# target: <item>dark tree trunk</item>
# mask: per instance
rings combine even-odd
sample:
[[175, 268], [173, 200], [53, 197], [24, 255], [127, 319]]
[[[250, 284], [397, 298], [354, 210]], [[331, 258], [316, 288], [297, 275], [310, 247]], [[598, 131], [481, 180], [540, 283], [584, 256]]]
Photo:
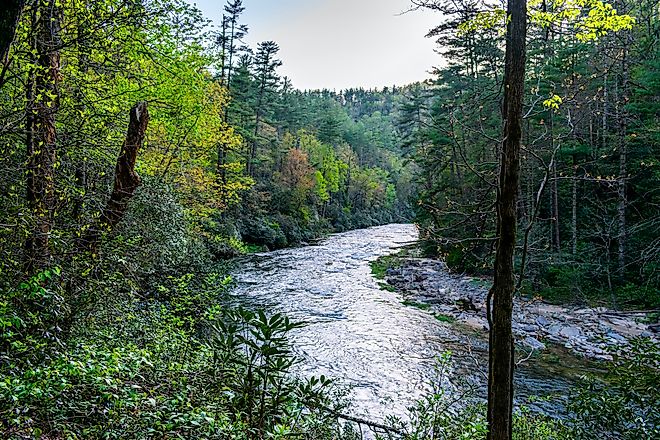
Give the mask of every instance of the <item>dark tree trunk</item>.
[[9, 54], [11, 45], [14, 39], [17, 27], [24, 5], [24, 0], [6, 0], [0, 11], [0, 87], [2, 87], [5, 75], [9, 66]]
[[128, 207], [129, 202], [141, 182], [139, 175], [135, 171], [135, 166], [137, 155], [143, 143], [149, 119], [149, 115], [146, 102], [139, 102], [131, 109], [129, 124], [126, 137], [117, 160], [113, 190], [111, 196], [96, 225], [92, 226], [82, 241], [82, 247], [92, 252], [96, 251], [102, 232], [110, 232], [122, 219]]
[[619, 137], [618, 141], [619, 157], [619, 176], [617, 188], [618, 202], [617, 210], [618, 224], [618, 277], [621, 282], [625, 281], [626, 252], [627, 238], [626, 215], [628, 201], [626, 188], [627, 186], [627, 161], [628, 147], [627, 142], [628, 120], [629, 116], [627, 106], [630, 99], [629, 68], [629, 59], [628, 48], [630, 36], [626, 34], [624, 41], [623, 54], [621, 63], [622, 69], [622, 77], [621, 94], [619, 106]]
[[577, 255], [577, 205], [578, 201], [577, 192], [578, 172], [578, 168], [576, 154], [573, 154], [573, 163], [572, 190], [572, 200], [571, 233], [571, 252], [573, 256]]
[[489, 293], [488, 304], [488, 317], [490, 326], [489, 339], [488, 440], [507, 440], [512, 438], [514, 347], [511, 323], [512, 319], [513, 295], [515, 288], [513, 257], [516, 243], [517, 221], [516, 211], [519, 181], [520, 148], [522, 133], [522, 115], [526, 54], [526, 0], [509, 0], [507, 10], [509, 21], [507, 28], [505, 70], [505, 85], [503, 113], [505, 121], [504, 126], [497, 200], [497, 223], [498, 239], [496, 255], [494, 284]]
[[50, 263], [50, 235], [53, 225], [53, 212], [55, 204], [55, 189], [56, 137], [55, 116], [58, 110], [59, 102], [58, 84], [60, 75], [59, 35], [60, 31], [60, 11], [52, 0], [35, 11], [33, 26], [33, 46], [36, 51], [36, 66], [29, 75], [27, 90], [26, 144], [27, 150], [27, 199], [33, 219], [33, 224], [26, 241], [26, 272], [31, 273], [47, 267]]
[[[552, 181], [551, 202], [551, 207], [552, 217], [551, 222], [552, 226], [551, 237], [551, 248], [555, 250], [556, 253], [561, 254], [561, 246], [559, 216], [559, 206], [557, 166], [557, 160], [553, 160], [551, 164], [551, 177]], [[551, 111], [549, 116], [550, 126], [551, 151], [555, 151], [554, 117], [553, 111]]]
[[225, 184], [227, 183], [226, 172], [226, 145], [224, 141], [220, 141], [217, 148], [217, 157], [218, 155], [217, 164], [217, 173], [220, 183]]

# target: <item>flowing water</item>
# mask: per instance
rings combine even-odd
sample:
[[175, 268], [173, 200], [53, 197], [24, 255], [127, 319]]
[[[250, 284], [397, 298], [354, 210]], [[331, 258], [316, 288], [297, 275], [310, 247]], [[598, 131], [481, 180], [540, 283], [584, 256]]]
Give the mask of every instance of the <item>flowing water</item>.
[[[233, 275], [238, 284], [233, 293], [239, 300], [272, 313], [281, 312], [293, 319], [308, 323], [305, 327], [294, 331], [292, 337], [295, 352], [304, 359], [299, 372], [306, 376], [323, 375], [342, 379], [345, 384], [352, 386], [351, 396], [355, 403], [354, 411], [360, 415], [379, 419], [386, 414], [404, 415], [406, 408], [427, 391], [429, 381], [437, 379], [434, 370], [437, 356], [448, 350], [452, 352], [451, 382], [455, 384], [464, 378], [481, 384], [480, 395], [485, 395], [484, 371], [487, 365], [487, 347], [482, 337], [459, 326], [440, 322], [430, 313], [403, 304], [399, 293], [382, 290], [371, 274], [369, 263], [380, 256], [395, 253], [396, 249], [417, 239], [417, 229], [411, 224], [392, 224], [333, 235], [316, 245], [257, 254], [242, 259]], [[516, 380], [519, 398], [529, 395], [565, 390], [568, 385], [567, 380], [545, 369], [542, 364], [518, 369]], [[544, 402], [539, 409], [549, 412], [556, 410], [556, 406]]]

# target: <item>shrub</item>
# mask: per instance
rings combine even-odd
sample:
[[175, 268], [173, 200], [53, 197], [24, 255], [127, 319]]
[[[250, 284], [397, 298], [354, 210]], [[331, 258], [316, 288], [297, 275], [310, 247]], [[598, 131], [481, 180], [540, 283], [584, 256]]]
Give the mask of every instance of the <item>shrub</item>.
[[636, 338], [631, 341], [630, 350], [614, 352], [614, 361], [608, 367], [608, 371], [604, 382], [592, 377], [585, 377], [582, 385], [570, 398], [571, 423], [577, 439], [593, 439], [591, 438], [630, 440], [660, 438], [660, 395], [657, 388], [660, 368], [660, 344], [648, 338]]
[[[102, 301], [88, 314], [78, 320], [68, 338], [55, 344], [49, 341], [27, 347], [11, 344], [18, 340], [25, 342], [29, 314], [4, 301], [0, 305], [3, 344], [0, 387], [0, 438], [41, 438], [130, 439], [159, 438], [244, 439], [280, 438], [355, 439], [351, 430], [342, 430], [336, 419], [326, 408], [341, 409], [339, 388], [326, 377], [298, 380], [290, 368], [299, 361], [291, 352], [287, 337], [288, 331], [301, 326], [280, 315], [269, 317], [262, 312], [229, 309], [221, 306], [224, 291], [232, 280], [219, 274], [211, 273], [204, 275], [185, 274], [165, 277], [153, 282], [154, 292], [150, 297], [120, 296], [116, 298], [99, 297]], [[43, 274], [16, 292], [23, 299], [36, 294], [41, 301], [52, 292], [41, 286], [56, 276]], [[46, 321], [36, 320], [34, 328], [40, 329]]]

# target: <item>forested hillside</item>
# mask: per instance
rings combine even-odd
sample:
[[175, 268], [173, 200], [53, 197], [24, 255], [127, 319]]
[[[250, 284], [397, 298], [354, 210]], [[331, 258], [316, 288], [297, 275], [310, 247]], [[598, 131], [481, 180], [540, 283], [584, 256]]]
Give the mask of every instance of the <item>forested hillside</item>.
[[[210, 23], [194, 6], [182, 0], [142, 1], [111, 0], [94, 2], [32, 0], [8, 2], [1, 15], [0, 128], [0, 322], [1, 381], [0, 436], [14, 438], [63, 436], [125, 438], [133, 428], [137, 439], [147, 435], [225, 433], [247, 422], [250, 438], [261, 438], [303, 394], [321, 405], [319, 388], [329, 387], [327, 380], [301, 385], [285, 374], [293, 363], [281, 333], [298, 326], [281, 317], [272, 318], [217, 306], [230, 282], [222, 261], [248, 252], [292, 246], [337, 231], [412, 219], [413, 178], [397, 144], [393, 113], [400, 93], [396, 90], [299, 91], [279, 73], [278, 45], [270, 40], [249, 48], [241, 42], [249, 28], [240, 20], [244, 9], [241, 0], [226, 3], [222, 23]], [[244, 330], [264, 332], [259, 347], [247, 339], [227, 345], [209, 338], [211, 323], [222, 315], [238, 339]], [[241, 382], [250, 362], [280, 379], [261, 377], [256, 383]], [[173, 380], [182, 381], [161, 393], [144, 393], [155, 384]], [[223, 357], [224, 376], [233, 369], [234, 379], [213, 377], [218, 357]], [[308, 420], [324, 435], [325, 421], [309, 414]], [[145, 415], [126, 421], [127, 411], [139, 411]], [[228, 388], [235, 388], [236, 398], [222, 397]], [[239, 407], [260, 413], [258, 422]], [[236, 425], [225, 417], [236, 411]], [[77, 423], [70, 423], [77, 414], [87, 414]], [[246, 360], [244, 350], [257, 350]]]
[[[199, 259], [205, 251], [217, 257], [230, 256], [244, 249], [242, 243], [264, 245], [271, 249], [298, 243], [331, 231], [380, 224], [410, 217], [410, 171], [402, 164], [391, 115], [396, 95], [394, 91], [303, 92], [293, 89], [290, 80], [278, 76], [277, 44], [265, 41], [256, 48], [243, 47], [239, 41], [248, 28], [240, 23], [241, 4], [227, 6], [227, 22], [214, 31], [198, 12], [185, 2], [99, 3], [90, 8], [71, 3], [56, 6], [53, 28], [40, 29], [40, 5], [26, 4], [3, 76], [3, 199], [4, 251], [3, 272], [20, 273], [29, 256], [37, 267], [62, 264], [97, 221], [113, 184], [115, 164], [133, 105], [143, 101], [150, 118], [142, 129], [143, 144], [134, 153], [135, 171], [141, 179], [133, 202], [109, 224], [123, 220], [121, 236], [133, 249], [150, 247], [177, 260], [188, 261], [187, 252]], [[44, 123], [44, 132], [25, 140], [25, 107], [38, 125]], [[34, 245], [32, 256], [18, 252], [26, 241]], [[30, 54], [47, 49], [47, 60]], [[25, 142], [34, 144], [26, 162]]]
[[[222, 19], [214, 23], [187, 0], [6, 0], [0, 9], [0, 438], [13, 439], [233, 439], [242, 440], [473, 439], [477, 440], [640, 439], [660, 436], [660, 400], [657, 396], [660, 269], [660, 29], [658, 0], [616, 0], [612, 5], [598, 0], [404, 0], [408, 12], [438, 13], [438, 25], [427, 36], [438, 40], [438, 54], [429, 53], [430, 80], [373, 88], [302, 90], [280, 72], [286, 64], [276, 40], [246, 45], [250, 31], [243, 0], [216, 2]], [[365, 30], [378, 23], [377, 13], [348, 7], [339, 13], [364, 13]], [[338, 7], [338, 3], [306, 0], [305, 8]], [[387, 57], [403, 63], [394, 49]], [[265, 9], [276, 2], [254, 1]]]
[[[558, 301], [593, 302], [620, 307], [658, 307], [660, 283], [658, 229], [660, 221], [658, 180], [660, 90], [658, 73], [660, 30], [657, 1], [615, 1], [617, 17], [606, 6], [592, 17], [607, 17], [604, 23], [570, 21], [555, 23], [572, 10], [567, 2], [536, 2], [530, 5], [530, 25], [518, 207], [519, 231], [517, 263], [522, 292]], [[401, 108], [400, 125], [409, 153], [419, 164], [420, 203], [417, 217], [432, 248], [456, 269], [490, 274], [496, 237], [495, 205], [501, 123], [500, 111], [503, 82], [503, 35], [499, 27], [490, 25], [486, 14], [475, 27], [458, 26], [471, 14], [476, 2], [419, 1], [414, 3], [443, 12], [447, 18], [446, 24], [430, 31], [448, 64], [438, 69], [432, 82], [412, 88]], [[606, 29], [626, 22], [621, 13], [635, 18], [636, 27], [613, 34]]]

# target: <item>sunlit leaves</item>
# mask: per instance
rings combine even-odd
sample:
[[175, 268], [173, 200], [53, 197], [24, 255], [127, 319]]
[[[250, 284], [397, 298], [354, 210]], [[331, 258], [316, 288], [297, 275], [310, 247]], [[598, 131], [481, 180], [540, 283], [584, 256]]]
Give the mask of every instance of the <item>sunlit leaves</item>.
[[632, 28], [636, 20], [631, 16], [618, 14], [616, 10], [609, 4], [598, 1], [591, 1], [589, 5], [590, 9], [587, 15], [579, 20], [575, 25], [577, 31], [576, 38], [581, 42], [592, 41], [604, 36], [609, 32], [614, 32], [633, 29]]
[[495, 8], [491, 10], [477, 13], [473, 19], [461, 23], [458, 28], [460, 34], [464, 34], [474, 32], [483, 29], [491, 29], [498, 28], [505, 29], [506, 25], [506, 11], [500, 8]]
[[555, 94], [549, 98], [543, 101], [543, 105], [544, 107], [552, 110], [557, 111], [559, 110], [560, 106], [563, 102], [562, 98]]
[[[574, 29], [576, 40], [583, 42], [594, 41], [612, 32], [631, 29], [635, 23], [635, 19], [631, 15], [621, 14], [609, 3], [598, 0], [552, 0], [547, 2], [540, 0], [529, 0], [528, 5], [528, 13], [531, 23], [542, 28], [569, 26]], [[506, 27], [506, 10], [500, 7], [489, 6], [486, 11], [477, 12], [474, 17], [459, 24], [458, 28], [459, 34], [464, 34], [476, 32], [480, 30], [495, 29], [499, 27], [502, 33]]]

